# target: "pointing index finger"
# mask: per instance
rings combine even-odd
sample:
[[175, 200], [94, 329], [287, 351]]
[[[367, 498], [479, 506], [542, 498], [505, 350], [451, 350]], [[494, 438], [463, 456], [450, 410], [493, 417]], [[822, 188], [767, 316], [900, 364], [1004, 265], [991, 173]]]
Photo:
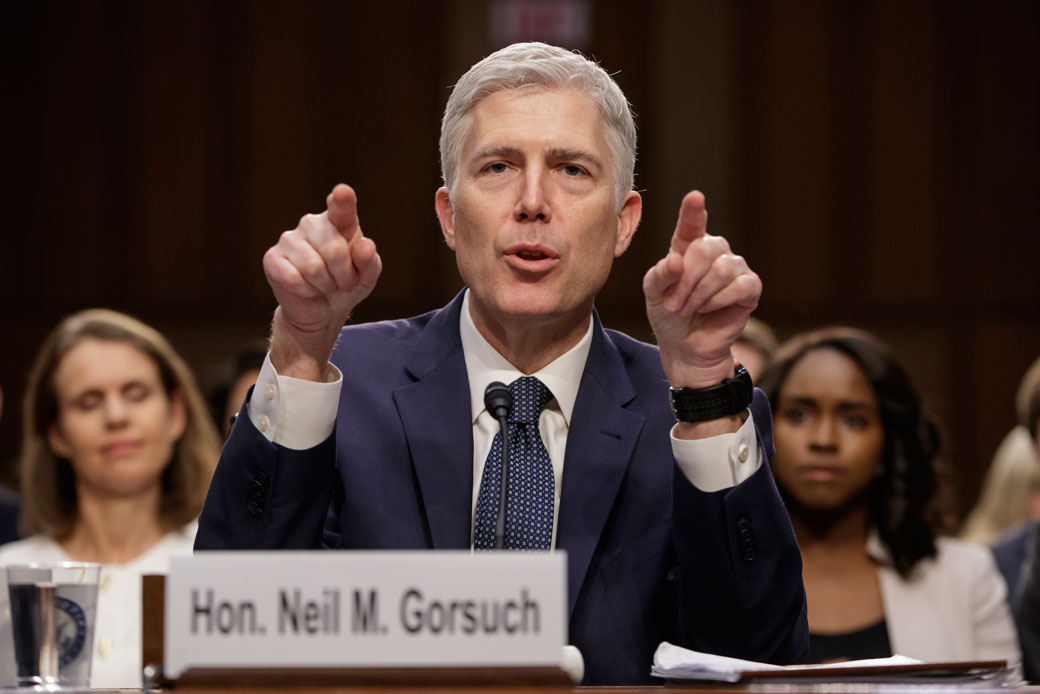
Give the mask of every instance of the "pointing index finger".
[[682, 201], [678, 220], [671, 242], [671, 250], [683, 255], [690, 243], [706, 235], [707, 214], [704, 194], [696, 190], [687, 194]]
[[357, 212], [357, 199], [355, 191], [348, 185], [341, 183], [335, 186], [327, 198], [327, 217], [329, 221], [343, 236], [349, 240], [355, 236], [359, 227]]

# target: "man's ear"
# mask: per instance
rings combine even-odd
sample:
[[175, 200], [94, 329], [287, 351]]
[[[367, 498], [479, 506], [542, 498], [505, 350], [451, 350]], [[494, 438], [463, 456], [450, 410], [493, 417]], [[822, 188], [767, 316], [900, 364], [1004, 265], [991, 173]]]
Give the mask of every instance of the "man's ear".
[[57, 457], [67, 459], [71, 457], [71, 448], [68, 444], [57, 422], [53, 422], [48, 426], [47, 433], [47, 439], [50, 449]]
[[641, 194], [631, 190], [623, 199], [618, 216], [618, 233], [615, 248], [615, 258], [620, 256], [626, 251], [637, 228], [641, 218]]
[[454, 214], [447, 187], [440, 187], [435, 194], [435, 207], [445, 241], [450, 249], [455, 250], [455, 237]]

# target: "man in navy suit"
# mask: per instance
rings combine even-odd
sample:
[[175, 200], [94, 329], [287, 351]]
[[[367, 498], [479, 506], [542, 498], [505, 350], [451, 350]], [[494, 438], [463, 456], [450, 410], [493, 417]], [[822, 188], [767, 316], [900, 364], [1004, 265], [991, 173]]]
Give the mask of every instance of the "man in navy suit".
[[[1021, 647], [1024, 676], [1032, 684], [1040, 684], [1040, 524], [1035, 520], [1028, 520], [996, 542], [992, 547], [995, 560], [1008, 585], [1008, 601], [1015, 619]], [[1020, 383], [1015, 398], [1019, 425], [1028, 431], [1037, 454], [1040, 460], [1040, 357], [1027, 370]]]
[[[465, 288], [448, 307], [411, 319], [342, 328], [352, 309], [374, 289], [382, 267], [375, 245], [359, 228], [354, 191], [341, 183], [330, 193], [324, 213], [306, 216], [266, 253], [263, 267], [277, 299], [268, 360], [228, 440], [200, 519], [196, 548], [481, 548], [481, 488], [497, 488], [495, 420], [483, 405], [485, 385], [535, 375], [548, 400], [537, 417], [538, 503], [544, 546], [568, 551], [569, 636], [586, 658], [586, 684], [647, 684], [653, 652], [662, 639], [704, 651], [779, 663], [797, 661], [808, 645], [799, 549], [765, 461], [773, 448], [768, 405], [749, 386], [729, 351], [761, 295], [761, 282], [723, 238], [707, 234], [704, 197], [695, 191], [684, 198], [669, 251], [643, 278], [647, 312], [659, 345], [655, 348], [602, 327], [592, 305], [616, 258], [627, 249], [641, 216], [641, 196], [633, 190], [636, 133], [628, 102], [606, 71], [579, 55], [541, 44], [518, 44], [499, 51], [473, 66], [453, 88], [441, 127], [443, 184], [434, 199], [444, 238], [455, 255]], [[507, 514], [507, 535], [521, 522]]]

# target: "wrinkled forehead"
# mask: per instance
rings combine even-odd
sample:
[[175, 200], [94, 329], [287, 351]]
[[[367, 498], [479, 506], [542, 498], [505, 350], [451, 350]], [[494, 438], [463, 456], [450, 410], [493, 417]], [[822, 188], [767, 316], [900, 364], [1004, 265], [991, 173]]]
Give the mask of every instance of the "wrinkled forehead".
[[479, 143], [498, 142], [504, 145], [517, 138], [543, 142], [548, 147], [580, 149], [596, 153], [609, 166], [610, 154], [603, 116], [595, 102], [579, 90], [572, 88], [526, 86], [517, 88], [499, 90], [485, 96], [469, 111], [462, 141], [462, 151], [470, 154]]

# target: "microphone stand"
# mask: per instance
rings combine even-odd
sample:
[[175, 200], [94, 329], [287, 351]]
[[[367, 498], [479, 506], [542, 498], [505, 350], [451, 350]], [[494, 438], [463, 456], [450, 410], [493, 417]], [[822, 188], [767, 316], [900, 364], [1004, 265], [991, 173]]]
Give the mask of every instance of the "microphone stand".
[[502, 433], [502, 448], [501, 479], [499, 499], [499, 505], [496, 523], [496, 536], [495, 541], [496, 549], [504, 549], [505, 524], [508, 482], [509, 476], [509, 458], [510, 440], [507, 416], [503, 415], [499, 419], [500, 429]]
[[486, 407], [499, 423], [502, 438], [501, 455], [501, 471], [498, 510], [496, 518], [495, 549], [504, 549], [505, 523], [508, 479], [509, 475], [509, 455], [510, 443], [508, 419], [512, 404], [512, 394], [504, 384], [496, 381], [487, 386], [484, 398]]

